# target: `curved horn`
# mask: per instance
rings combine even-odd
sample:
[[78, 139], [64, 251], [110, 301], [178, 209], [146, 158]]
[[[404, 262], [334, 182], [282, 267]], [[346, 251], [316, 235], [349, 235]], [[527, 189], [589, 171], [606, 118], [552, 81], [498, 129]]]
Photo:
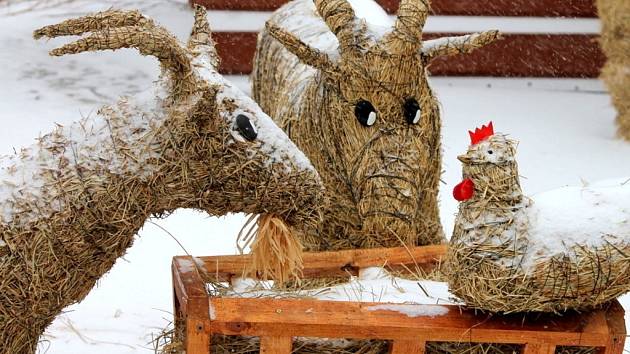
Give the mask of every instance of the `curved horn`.
[[422, 41], [421, 39], [424, 25], [428, 16], [429, 8], [428, 0], [401, 0], [393, 30], [383, 39], [392, 51], [398, 53], [411, 53], [416, 51], [420, 48]]
[[214, 69], [217, 69], [220, 60], [215, 47], [215, 43], [212, 39], [211, 34], [212, 33], [208, 22], [206, 8], [200, 5], [195, 5], [195, 20], [187, 46], [194, 55], [206, 54], [210, 62]]
[[356, 45], [358, 34], [355, 30], [356, 17], [353, 9], [347, 0], [315, 0], [315, 5], [319, 14], [333, 33], [338, 38], [340, 49], [340, 53], [342, 53], [346, 50], [350, 50]]

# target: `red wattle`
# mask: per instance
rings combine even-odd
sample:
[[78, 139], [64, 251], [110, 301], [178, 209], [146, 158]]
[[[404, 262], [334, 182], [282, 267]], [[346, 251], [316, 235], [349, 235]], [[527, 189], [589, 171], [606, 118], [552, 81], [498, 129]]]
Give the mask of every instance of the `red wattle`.
[[470, 179], [465, 179], [460, 183], [455, 186], [453, 190], [453, 197], [458, 201], [464, 201], [469, 199], [473, 197], [474, 191], [474, 182]]

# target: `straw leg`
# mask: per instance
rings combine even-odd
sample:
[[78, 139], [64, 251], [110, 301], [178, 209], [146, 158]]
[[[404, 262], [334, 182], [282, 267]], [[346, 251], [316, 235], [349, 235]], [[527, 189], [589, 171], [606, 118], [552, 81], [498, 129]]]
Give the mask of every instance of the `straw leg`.
[[395, 340], [390, 344], [389, 353], [392, 354], [424, 354], [425, 352], [426, 342], [423, 340]]
[[200, 320], [194, 319], [186, 319], [186, 334], [185, 338], [186, 354], [206, 354], [209, 352], [210, 344], [210, 334], [206, 332], [204, 326], [204, 322]]
[[260, 338], [260, 354], [290, 354], [292, 351], [292, 337], [280, 337], [264, 336]]
[[540, 343], [527, 343], [524, 347], [522, 353], [523, 354], [554, 354], [556, 349], [556, 345], [554, 344]]

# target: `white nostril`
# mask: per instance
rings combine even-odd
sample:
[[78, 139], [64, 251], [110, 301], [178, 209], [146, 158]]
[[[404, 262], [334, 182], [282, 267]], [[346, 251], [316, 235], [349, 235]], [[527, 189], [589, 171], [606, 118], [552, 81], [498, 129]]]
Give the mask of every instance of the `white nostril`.
[[368, 126], [372, 126], [375, 123], [377, 116], [376, 112], [371, 112], [368, 117], [367, 124]]

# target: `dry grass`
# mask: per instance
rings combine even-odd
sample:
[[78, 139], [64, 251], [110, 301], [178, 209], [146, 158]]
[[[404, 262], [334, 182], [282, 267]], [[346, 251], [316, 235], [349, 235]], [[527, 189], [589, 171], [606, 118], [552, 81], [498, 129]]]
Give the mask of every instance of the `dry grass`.
[[[287, 225], [292, 229], [318, 223], [323, 191], [317, 173], [312, 169], [299, 167], [293, 159], [271, 159], [263, 139], [235, 142], [233, 121], [225, 118], [240, 108], [252, 115], [258, 114], [222, 85], [220, 81], [211, 81], [193, 65], [192, 60], [208, 57], [203, 70], [216, 70], [217, 60], [204, 9], [197, 8], [194, 28], [188, 46], [180, 44], [168, 31], [136, 11], [111, 10], [44, 27], [34, 32], [36, 38], [86, 34], [86, 36], [52, 51], [53, 56], [92, 51], [135, 47], [141, 54], [157, 57], [163, 69], [162, 85], [165, 89], [165, 98], [156, 98], [155, 107], [136, 108], [126, 99], [98, 111], [109, 129], [109, 136], [95, 142], [110, 149], [111, 155], [100, 156], [86, 147], [84, 160], [68, 158], [64, 151], [73, 151], [78, 143], [61, 128], [39, 138], [35, 151], [45, 151], [53, 167], [23, 172], [36, 174], [43, 187], [36, 193], [16, 193], [2, 205], [15, 211], [13, 220], [0, 229], [3, 245], [0, 249], [0, 354], [33, 353], [42, 332], [64, 308], [83, 299], [98, 281], [131, 246], [135, 235], [149, 217], [166, 215], [178, 208], [198, 209], [217, 216], [233, 212], [270, 215], [274, 225], [282, 227], [280, 231], [263, 227], [262, 233], [271, 230], [271, 239], [286, 241]], [[138, 117], [150, 122], [136, 131], [133, 124]], [[119, 169], [110, 168], [111, 158], [123, 161]], [[29, 159], [27, 149], [22, 158]], [[265, 115], [251, 118], [268, 119]]]
[[600, 42], [602, 48], [608, 59], [603, 69], [601, 76], [608, 88], [612, 98], [612, 101], [618, 112], [617, 118], [618, 134], [625, 139], [630, 141], [630, 2], [626, 1], [610, 0], [597, 0], [598, 12], [602, 22], [602, 32]]
[[528, 250], [529, 219], [526, 211], [531, 202], [521, 192], [515, 153], [515, 143], [501, 134], [495, 134], [486, 141], [470, 147], [466, 156], [476, 156], [480, 150], [492, 150], [496, 156], [505, 156], [498, 162], [480, 160], [463, 163], [463, 178], [469, 178], [476, 184], [472, 199], [461, 202], [445, 265], [450, 291], [470, 307], [492, 312], [508, 313], [521, 312], [563, 312], [567, 310], [587, 310], [609, 302], [630, 290], [630, 250], [623, 241], [618, 244], [606, 243], [598, 247], [571, 246], [563, 254], [535, 260], [533, 264], [524, 265]]

